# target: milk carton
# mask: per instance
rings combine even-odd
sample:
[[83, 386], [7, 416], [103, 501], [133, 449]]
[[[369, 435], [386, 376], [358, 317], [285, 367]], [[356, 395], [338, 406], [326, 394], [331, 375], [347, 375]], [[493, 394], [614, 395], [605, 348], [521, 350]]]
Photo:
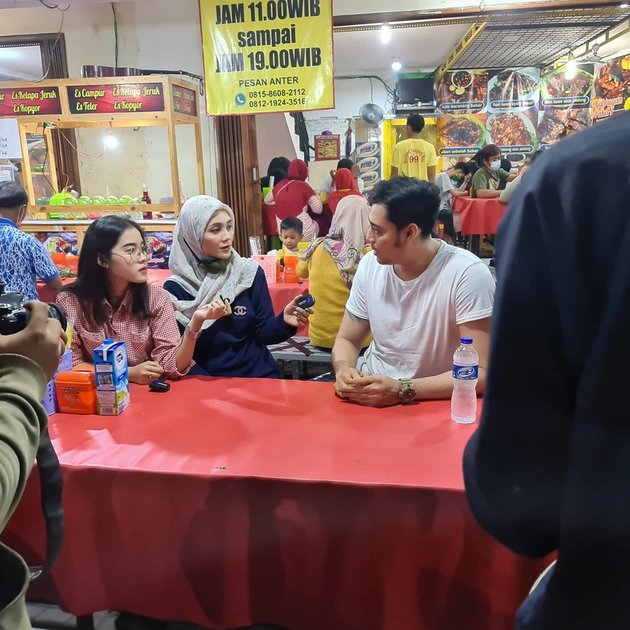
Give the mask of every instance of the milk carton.
[[112, 339], [106, 339], [103, 344], [95, 349], [93, 355], [97, 395], [98, 411], [99, 415], [119, 415], [130, 403], [127, 350], [125, 342], [116, 342]]
[[48, 382], [45, 396], [42, 402], [45, 410], [49, 416], [57, 412], [58, 408], [55, 385], [55, 380], [58, 373], [71, 370], [72, 368], [72, 351], [67, 349], [61, 357], [58, 368], [52, 380]]

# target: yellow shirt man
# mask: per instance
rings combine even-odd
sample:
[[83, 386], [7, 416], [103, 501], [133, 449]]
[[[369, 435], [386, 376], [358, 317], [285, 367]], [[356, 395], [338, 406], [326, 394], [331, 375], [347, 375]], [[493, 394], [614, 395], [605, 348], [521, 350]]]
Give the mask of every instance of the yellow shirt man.
[[424, 117], [418, 114], [412, 114], [407, 119], [406, 129], [407, 139], [400, 142], [394, 147], [392, 160], [391, 177], [393, 178], [399, 175], [416, 178], [424, 181], [435, 182], [438, 160], [435, 147], [419, 137], [425, 125]]
[[419, 179], [425, 181], [429, 181], [429, 174], [428, 169], [436, 167], [438, 162], [436, 151], [432, 144], [422, 139], [410, 138], [400, 142], [394, 147], [392, 161], [392, 166], [398, 170], [398, 174]]

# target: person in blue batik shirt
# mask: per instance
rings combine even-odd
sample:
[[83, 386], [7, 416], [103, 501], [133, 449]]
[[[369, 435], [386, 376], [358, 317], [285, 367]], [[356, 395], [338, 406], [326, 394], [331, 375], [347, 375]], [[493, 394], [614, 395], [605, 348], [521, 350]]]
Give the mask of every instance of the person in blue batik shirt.
[[53, 263], [49, 252], [35, 237], [20, 230], [19, 226], [26, 216], [28, 196], [25, 190], [16, 182], [0, 182], [0, 280], [6, 283], [6, 292], [18, 292], [23, 294], [25, 301], [37, 300], [38, 296], [36, 284], [37, 278], [42, 279], [55, 294], [63, 287], [58, 270]]
[[[178, 322], [184, 334], [192, 335], [197, 341], [194, 356], [196, 364], [189, 373], [217, 376], [275, 378], [281, 375], [267, 346], [285, 341], [296, 333], [296, 329], [306, 324], [311, 311], [298, 308], [296, 303], [300, 295], [290, 302], [281, 314], [275, 315], [263, 270], [251, 259], [242, 258], [232, 247], [234, 235], [234, 212], [220, 201], [210, 196], [200, 195], [187, 200], [181, 210], [174, 237], [169, 266], [173, 274], [164, 284], [164, 289], [171, 294]], [[218, 319], [206, 321], [198, 330], [191, 318], [195, 311], [204, 305], [223, 306], [223, 311]]]

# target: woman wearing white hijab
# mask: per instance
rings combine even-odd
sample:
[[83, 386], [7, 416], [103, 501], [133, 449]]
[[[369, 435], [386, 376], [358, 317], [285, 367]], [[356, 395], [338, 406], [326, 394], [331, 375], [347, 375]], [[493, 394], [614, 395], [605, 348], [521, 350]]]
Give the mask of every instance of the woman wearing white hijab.
[[368, 219], [369, 205], [363, 196], [345, 196], [338, 204], [328, 236], [316, 240], [303, 254], [297, 268], [297, 275], [309, 279], [309, 290], [316, 301], [317, 309], [310, 321], [309, 336], [313, 345], [326, 350], [332, 350], [344, 313], [354, 275], [366, 248], [365, 243], [370, 224]]
[[[242, 258], [232, 247], [234, 232], [234, 215], [231, 209], [213, 197], [202, 195], [188, 199], [182, 208], [176, 228], [169, 266], [173, 274], [164, 284], [164, 288], [171, 294], [178, 322], [186, 334], [198, 339], [194, 355], [196, 365], [189, 374], [206, 374], [215, 376], [254, 377], [278, 378], [280, 373], [266, 345], [283, 342], [295, 334], [298, 328], [306, 324], [310, 313], [295, 306], [299, 295], [291, 301], [280, 315], [275, 316], [263, 270], [251, 259]], [[217, 320], [201, 321], [195, 317], [195, 312], [207, 305], [220, 311]]]

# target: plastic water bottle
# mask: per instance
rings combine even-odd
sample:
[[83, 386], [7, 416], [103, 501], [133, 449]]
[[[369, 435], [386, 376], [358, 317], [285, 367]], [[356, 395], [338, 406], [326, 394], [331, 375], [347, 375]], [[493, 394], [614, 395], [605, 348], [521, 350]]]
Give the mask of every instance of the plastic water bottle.
[[455, 352], [453, 358], [453, 391], [451, 401], [451, 417], [454, 422], [462, 424], [470, 424], [476, 420], [477, 410], [477, 403], [476, 388], [478, 377], [478, 355], [473, 346], [473, 338], [461, 338], [461, 344]]

